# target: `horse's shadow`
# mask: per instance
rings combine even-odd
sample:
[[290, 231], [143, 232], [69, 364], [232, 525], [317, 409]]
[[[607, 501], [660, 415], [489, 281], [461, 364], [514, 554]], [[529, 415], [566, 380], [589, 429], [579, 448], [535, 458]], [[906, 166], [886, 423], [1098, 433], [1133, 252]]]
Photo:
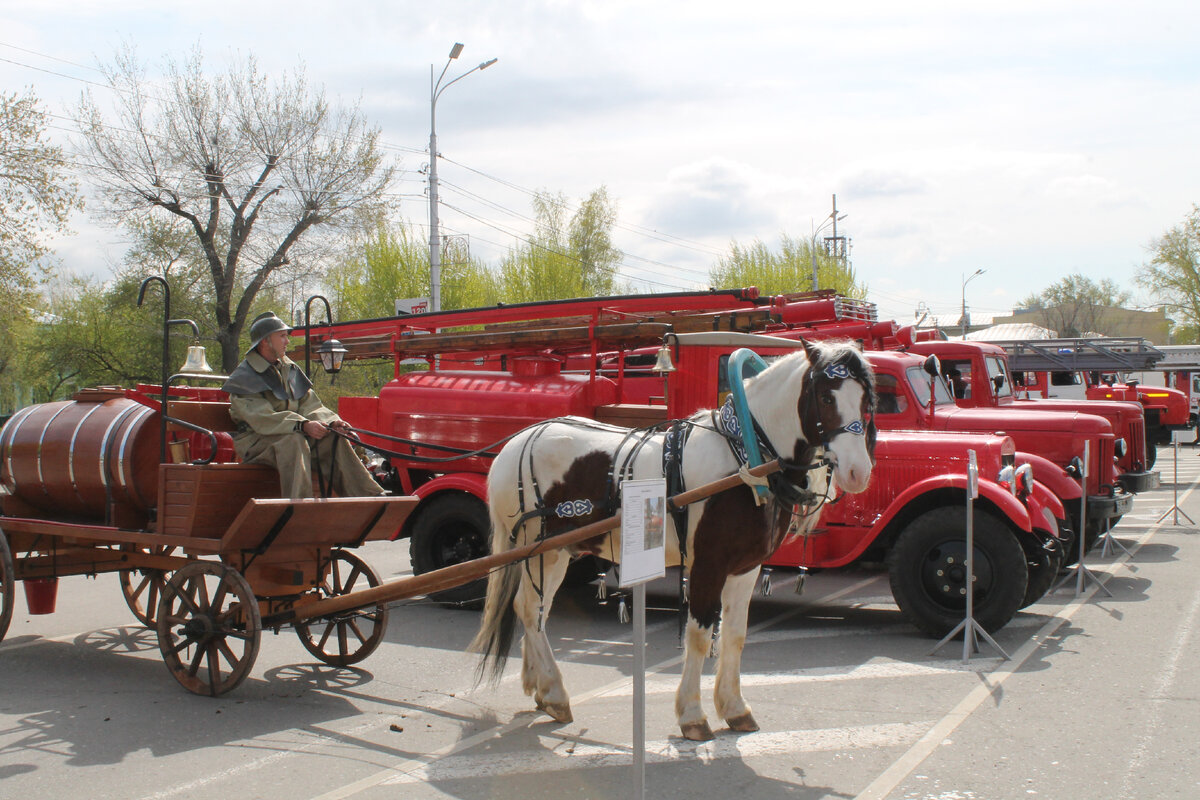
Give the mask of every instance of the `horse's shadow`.
[[[527, 727], [519, 728], [472, 751], [470, 758], [503, 757], [519, 751], [524, 762], [538, 767], [482, 778], [455, 769], [452, 776], [430, 775], [423, 783], [452, 797], [480, 797], [479, 782], [485, 779], [488, 797], [559, 796], [597, 798], [625, 798], [633, 795], [632, 755], [627, 749], [589, 735], [587, 727], [573, 732], [562, 732], [557, 722], [535, 721]], [[649, 743], [645, 761], [645, 795], [649, 797], [686, 800], [710, 795], [715, 787], [752, 786], [755, 800], [783, 800], [854, 797], [830, 787], [806, 784], [804, 769], [793, 766], [797, 781], [766, 777], [755, 771], [752, 765], [736, 754], [737, 735], [722, 730], [712, 742], [696, 743], [673, 735], [664, 742]]]

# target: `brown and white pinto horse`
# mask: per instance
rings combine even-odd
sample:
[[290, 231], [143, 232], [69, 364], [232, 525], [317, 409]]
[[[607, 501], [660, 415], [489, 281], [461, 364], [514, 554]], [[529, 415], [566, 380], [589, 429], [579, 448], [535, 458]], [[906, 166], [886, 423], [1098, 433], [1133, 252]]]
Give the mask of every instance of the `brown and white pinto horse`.
[[[874, 427], [871, 420], [875, 399], [873, 376], [861, 354], [849, 344], [804, 343], [804, 349], [781, 358], [744, 383], [744, 398], [766, 461], [777, 454], [788, 466], [773, 478], [769, 501], [759, 504], [753, 488], [745, 484], [690, 506], [686, 518], [686, 546], [682, 560], [677, 537], [666, 534], [667, 565], [683, 564], [689, 577], [686, 652], [675, 704], [679, 728], [687, 739], [706, 740], [714, 737], [701, 705], [700, 678], [717, 620], [721, 620], [714, 700], [717, 712], [735, 732], [759, 729], [740, 689], [740, 664], [747, 628], [748, 607], [762, 562], [777, 548], [793, 523], [802, 535], [814, 525], [822, 502], [838, 488], [855, 494], [866, 489], [873, 469]], [[488, 480], [493, 552], [497, 553], [601, 519], [619, 508], [619, 481], [664, 476], [663, 432], [633, 431], [570, 416], [529, 427], [506, 444], [493, 463]], [[589, 552], [619, 563], [620, 535], [608, 533], [571, 552], [552, 551], [529, 563], [511, 565], [490, 575], [481, 628], [468, 649], [483, 655], [479, 679], [489, 670], [494, 681], [501, 677], [515, 631], [514, 611], [524, 625], [522, 677], [525, 693], [533, 696], [537, 707], [562, 723], [572, 721], [570, 702], [543, 626], [571, 556]], [[721, 423], [731, 415], [705, 410], [683, 423], [691, 431], [682, 447], [683, 488], [697, 487], [740, 471], [737, 436]]]

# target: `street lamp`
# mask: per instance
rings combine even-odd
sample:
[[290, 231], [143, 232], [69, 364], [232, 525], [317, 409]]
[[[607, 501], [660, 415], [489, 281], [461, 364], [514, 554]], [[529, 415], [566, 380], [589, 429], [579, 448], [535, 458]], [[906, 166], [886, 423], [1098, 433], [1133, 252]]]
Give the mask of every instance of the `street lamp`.
[[[320, 343], [315, 350], [322, 364], [324, 370], [329, 374], [335, 374], [340, 370], [344, 356], [348, 351], [339, 340], [331, 336]], [[310, 313], [313, 302], [319, 300], [325, 305], [326, 323], [317, 323], [332, 326], [332, 320], [329, 302], [326, 298], [320, 295], [313, 295], [306, 301], [304, 309], [305, 348], [305, 375], [311, 377], [310, 332], [311, 328]]]
[[817, 237], [828, 225], [833, 224], [846, 218], [846, 214], [838, 215], [835, 208], [813, 232], [811, 236], [810, 246], [811, 266], [811, 291], [817, 291], [818, 287], [818, 268], [816, 254], [816, 243]]
[[473, 72], [485, 69], [495, 63], [497, 59], [493, 58], [478, 65], [443, 85], [442, 82], [452, 61], [458, 58], [465, 46], [461, 43], [455, 43], [450, 52], [447, 63], [437, 80], [433, 79], [433, 65], [431, 65], [431, 116], [429, 182], [429, 207], [430, 226], [429, 239], [431, 282], [431, 311], [441, 311], [441, 244], [439, 235], [436, 124], [436, 103], [441, 94], [450, 86]]
[[977, 269], [971, 276], [965, 277], [962, 283], [962, 314], [960, 320], [962, 335], [965, 339], [968, 325], [965, 297], [965, 287], [971, 280], [978, 276], [983, 274], [987, 270], [981, 269]]

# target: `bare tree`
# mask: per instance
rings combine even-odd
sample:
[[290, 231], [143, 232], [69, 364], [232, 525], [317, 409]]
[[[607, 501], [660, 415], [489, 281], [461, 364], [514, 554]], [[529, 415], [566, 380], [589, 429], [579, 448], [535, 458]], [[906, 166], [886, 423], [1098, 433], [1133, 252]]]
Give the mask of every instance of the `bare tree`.
[[1106, 319], [1114, 308], [1122, 307], [1131, 300], [1130, 292], [1122, 289], [1112, 279], [1103, 279], [1097, 282], [1079, 273], [1074, 273], [1060, 280], [1038, 293], [1032, 294], [1020, 302], [1021, 308], [1033, 312], [1042, 326], [1055, 330], [1061, 337], [1077, 337], [1102, 332]]
[[253, 57], [221, 74], [207, 75], [198, 49], [183, 64], [168, 59], [162, 82], [149, 82], [133, 51], [126, 49], [103, 70], [113, 92], [111, 118], [90, 91], [81, 99], [76, 116], [82, 154], [115, 222], [123, 225], [166, 213], [185, 222], [201, 248], [212, 283], [213, 310], [223, 370], [233, 370], [240, 358], [240, 336], [258, 293], [280, 277], [290, 280], [313, 278], [335, 234], [361, 210], [380, 212], [395, 171], [381, 153], [378, 128], [368, 126], [358, 107], [330, 108], [323, 91], [309, 86], [302, 67], [272, 80], [261, 74]]

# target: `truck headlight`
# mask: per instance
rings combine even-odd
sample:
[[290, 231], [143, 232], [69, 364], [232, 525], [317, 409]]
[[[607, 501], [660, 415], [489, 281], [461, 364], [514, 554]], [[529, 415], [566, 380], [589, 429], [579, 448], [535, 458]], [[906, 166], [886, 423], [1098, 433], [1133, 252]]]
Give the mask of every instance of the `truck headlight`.
[[1014, 484], [1016, 492], [1022, 498], [1026, 497], [1033, 492], [1034, 476], [1032, 466], [1026, 463], [1017, 468], [1016, 471]]
[[1065, 471], [1069, 476], [1078, 480], [1083, 476], [1083, 464], [1082, 459], [1078, 456], [1074, 456], [1065, 468]]
[[1010, 465], [1005, 465], [999, 472], [997, 476], [997, 483], [1009, 489], [1010, 493], [1015, 494], [1015, 468]]
[[1126, 440], [1122, 437], [1118, 437], [1115, 441], [1114, 446], [1115, 457], [1118, 459], [1124, 458], [1128, 451]]

